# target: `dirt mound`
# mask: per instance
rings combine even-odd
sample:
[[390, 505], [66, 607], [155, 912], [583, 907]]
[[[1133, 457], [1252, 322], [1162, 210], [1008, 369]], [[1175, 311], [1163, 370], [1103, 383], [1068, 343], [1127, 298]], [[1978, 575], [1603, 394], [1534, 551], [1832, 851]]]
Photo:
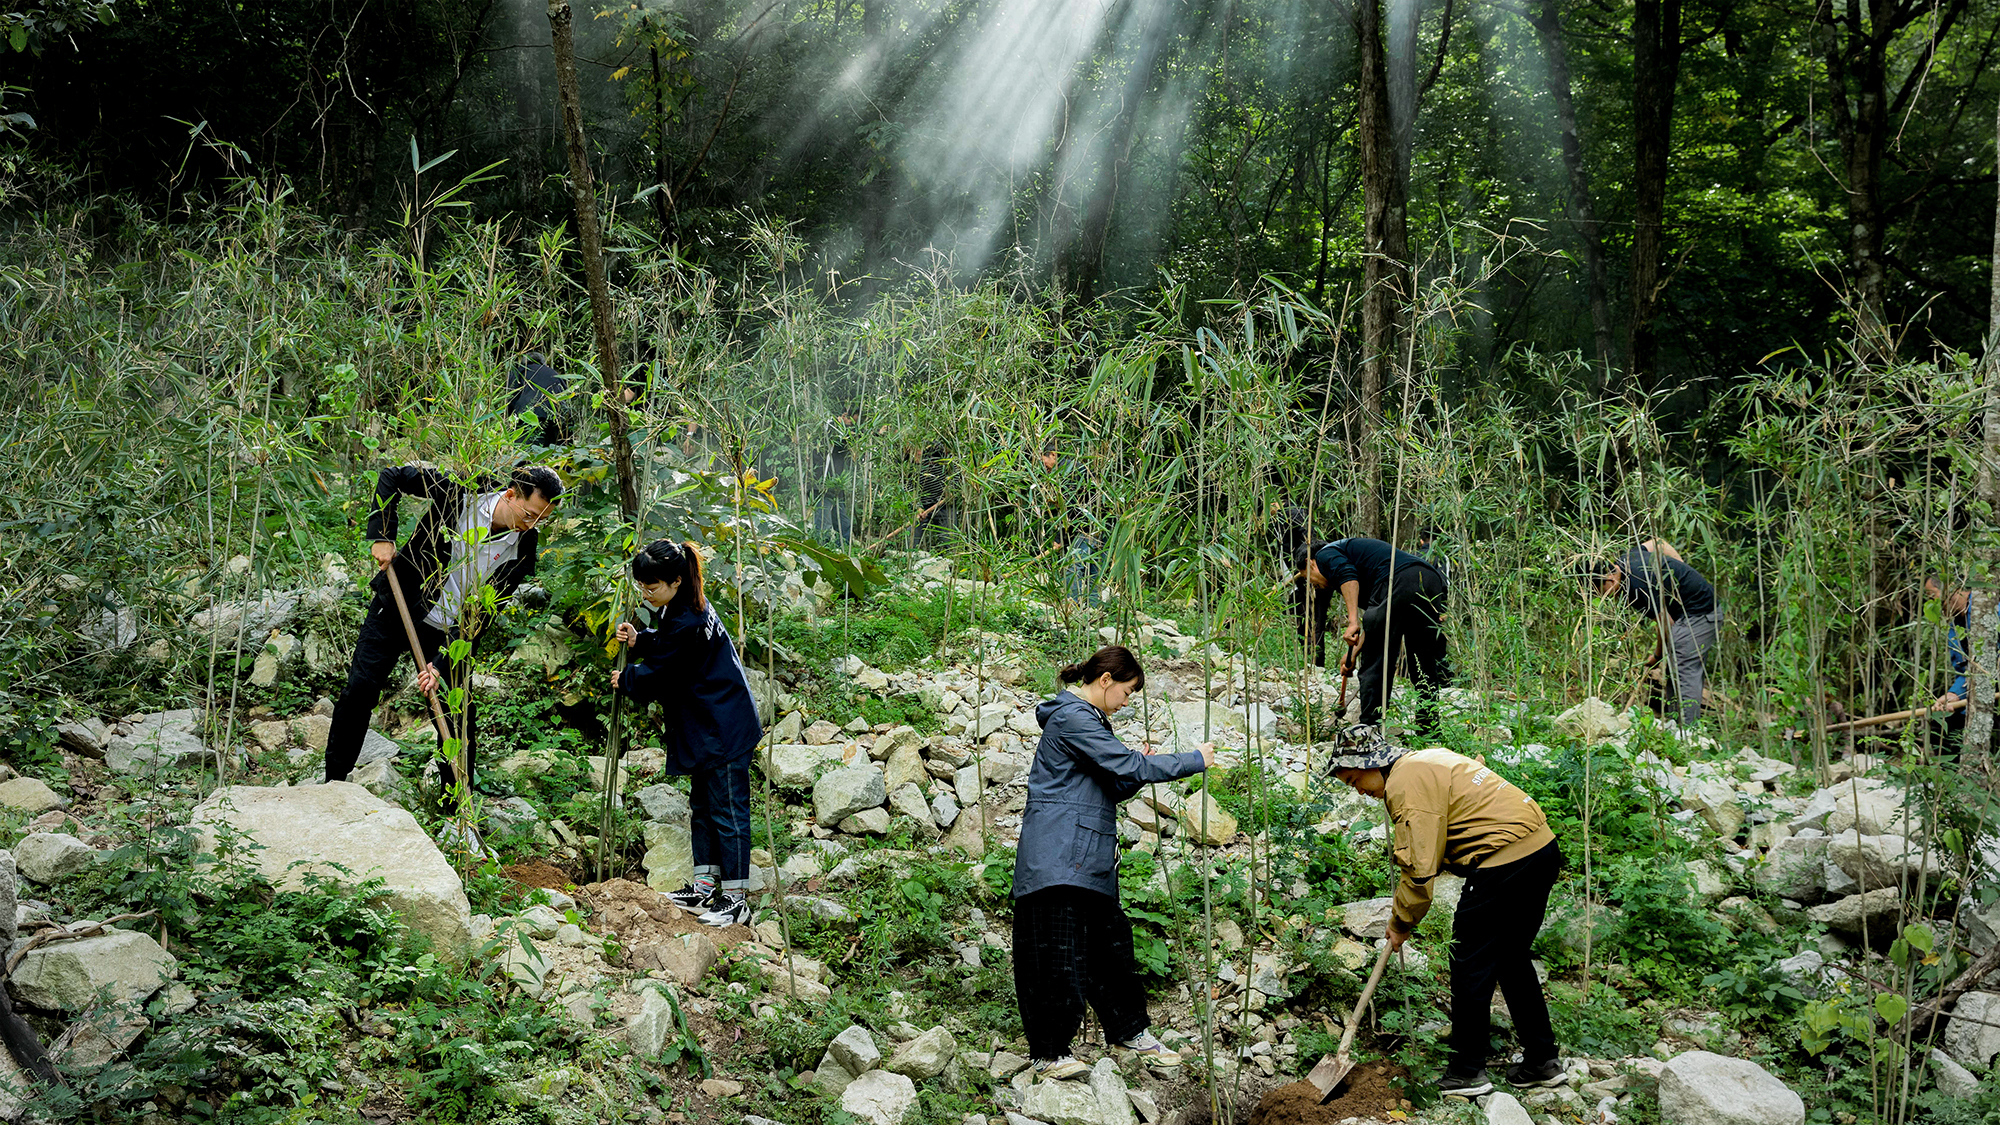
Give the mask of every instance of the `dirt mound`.
[[[713, 927], [699, 923], [697, 916], [678, 907], [664, 896], [641, 883], [624, 879], [612, 879], [579, 887], [577, 896], [591, 906], [590, 926], [595, 932], [615, 934], [625, 951], [625, 965], [641, 971], [664, 970], [690, 984], [710, 968], [717, 954], [756, 937], [747, 926]], [[680, 935], [694, 934], [711, 944], [705, 953], [680, 941]]]
[[1334, 1125], [1351, 1118], [1372, 1118], [1386, 1121], [1391, 1111], [1408, 1108], [1401, 1092], [1391, 1081], [1406, 1078], [1405, 1068], [1391, 1063], [1365, 1063], [1356, 1065], [1337, 1091], [1338, 1096], [1324, 1105], [1319, 1104], [1319, 1092], [1310, 1082], [1300, 1081], [1268, 1091], [1250, 1116], [1249, 1125]]
[[503, 876], [521, 887], [564, 891], [577, 883], [566, 871], [544, 860], [533, 860], [506, 866], [502, 870]]

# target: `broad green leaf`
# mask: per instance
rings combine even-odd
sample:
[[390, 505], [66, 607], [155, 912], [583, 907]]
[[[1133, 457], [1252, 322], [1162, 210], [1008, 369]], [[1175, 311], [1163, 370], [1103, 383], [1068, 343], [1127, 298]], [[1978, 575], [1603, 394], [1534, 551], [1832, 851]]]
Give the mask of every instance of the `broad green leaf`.
[[1874, 1005], [1877, 1015], [1887, 1022], [1893, 1024], [1899, 1021], [1908, 1010], [1908, 1002], [1901, 994], [1885, 993], [1875, 997]]

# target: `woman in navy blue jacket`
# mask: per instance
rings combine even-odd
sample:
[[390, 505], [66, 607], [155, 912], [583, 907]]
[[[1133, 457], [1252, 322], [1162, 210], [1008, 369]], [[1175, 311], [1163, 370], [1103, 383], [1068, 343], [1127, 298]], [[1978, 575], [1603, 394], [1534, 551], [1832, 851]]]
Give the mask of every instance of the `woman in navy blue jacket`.
[[1156, 756], [1131, 750], [1112, 733], [1108, 719], [1144, 686], [1144, 671], [1128, 648], [1111, 646], [1059, 671], [1059, 681], [1073, 686], [1039, 705], [1036, 716], [1044, 730], [1028, 777], [1028, 792], [1014, 874], [1014, 965], [1017, 999], [1037, 1075], [1050, 1079], [1079, 1078], [1090, 1071], [1071, 1055], [1071, 1043], [1087, 1004], [1097, 1012], [1109, 1041], [1160, 1068], [1179, 1065], [1179, 1056], [1150, 1033], [1144, 993], [1135, 972], [1132, 929], [1118, 902], [1117, 806], [1147, 783], [1176, 780], [1202, 771], [1215, 762], [1212, 749]]
[[703, 595], [701, 558], [693, 544], [658, 539], [636, 555], [631, 570], [646, 602], [658, 612], [655, 627], [642, 630], [629, 622], [620, 622], [615, 637], [633, 649], [625, 670], [613, 672], [612, 686], [637, 702], [660, 702], [666, 715], [662, 741], [668, 756], [668, 772], [691, 775], [691, 821], [694, 880], [666, 897], [686, 908], [704, 910], [700, 921], [713, 927], [748, 923], [751, 913], [747, 900], [749, 855], [751, 849], [749, 760], [763, 733], [744, 672], [729, 636]]

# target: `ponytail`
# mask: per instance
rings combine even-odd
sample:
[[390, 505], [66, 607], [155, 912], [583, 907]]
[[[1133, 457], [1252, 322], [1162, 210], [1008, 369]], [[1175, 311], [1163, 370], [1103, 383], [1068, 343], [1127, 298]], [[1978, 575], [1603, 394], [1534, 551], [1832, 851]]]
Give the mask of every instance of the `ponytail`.
[[707, 604], [703, 590], [703, 573], [701, 557], [695, 543], [689, 540], [678, 544], [662, 538], [649, 544], [634, 557], [631, 569], [634, 579], [643, 584], [681, 580], [682, 586], [665, 610], [669, 612], [677, 612], [690, 606], [697, 611], [706, 611]]
[[1063, 684], [1085, 684], [1094, 682], [1107, 672], [1117, 684], [1137, 681], [1133, 690], [1143, 690], [1145, 683], [1145, 673], [1138, 660], [1129, 649], [1121, 645], [1112, 645], [1101, 648], [1085, 661], [1064, 666], [1057, 673], [1058, 681]]

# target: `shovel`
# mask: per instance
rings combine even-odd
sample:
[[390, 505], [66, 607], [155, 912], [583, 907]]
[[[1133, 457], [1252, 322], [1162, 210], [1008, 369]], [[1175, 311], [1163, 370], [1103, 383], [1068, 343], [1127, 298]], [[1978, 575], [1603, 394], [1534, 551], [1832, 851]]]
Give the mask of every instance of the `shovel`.
[[1355, 646], [1350, 645], [1347, 652], [1343, 658], [1341, 667], [1342, 677], [1337, 706], [1337, 715], [1344, 724], [1346, 714], [1345, 705], [1349, 680], [1355, 667], [1354, 660], [1354, 652]]
[[[417, 666], [421, 670], [427, 663], [393, 563], [383, 569]], [[460, 791], [459, 806], [461, 814], [469, 819], [472, 811], [472, 779], [465, 745], [462, 741], [451, 758]], [[440, 747], [448, 745], [452, 737], [450, 723], [435, 691], [426, 693], [441, 740]]]
[[1336, 1054], [1322, 1056], [1306, 1079], [1318, 1090], [1320, 1103], [1325, 1103], [1354, 1066], [1354, 1060], [1348, 1055], [1359, 1024], [1359, 1019], [1384, 973], [1389, 956], [1389, 945], [1385, 942], [1344, 1031]]

